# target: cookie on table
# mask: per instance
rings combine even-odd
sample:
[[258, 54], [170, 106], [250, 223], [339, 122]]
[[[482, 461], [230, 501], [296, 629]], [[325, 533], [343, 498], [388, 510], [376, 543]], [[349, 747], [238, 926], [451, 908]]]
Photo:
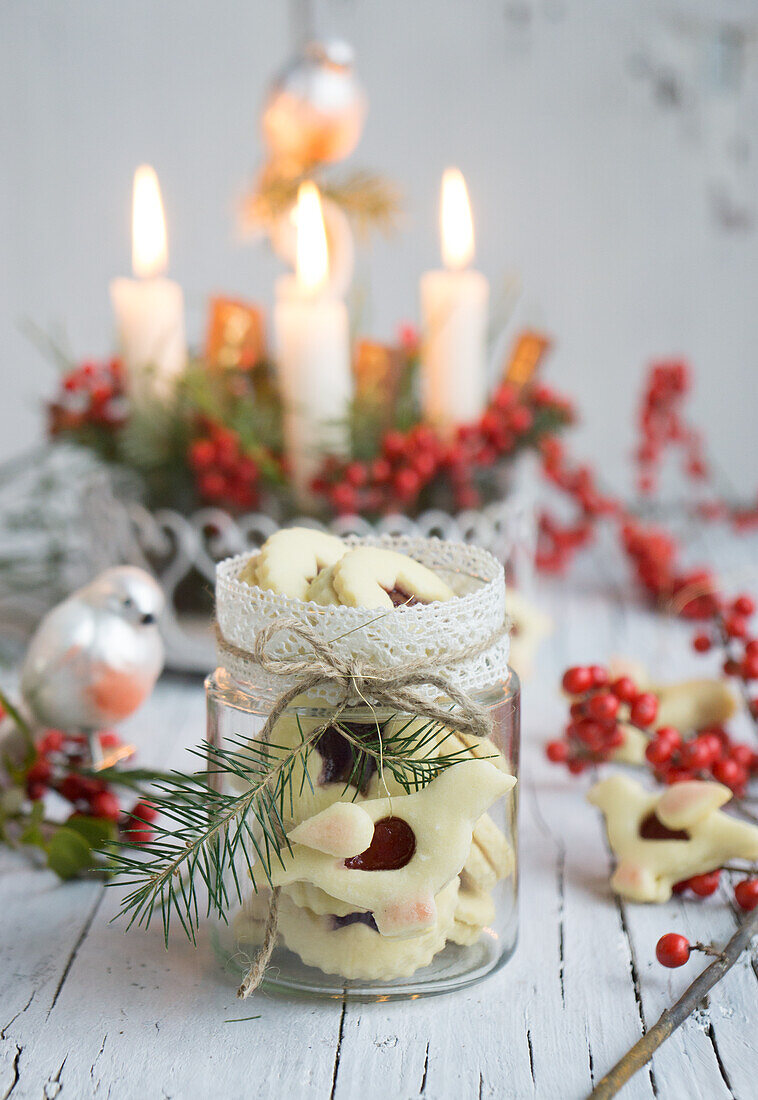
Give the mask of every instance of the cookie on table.
[[693, 780], [675, 784], [662, 794], [651, 793], [628, 777], [616, 775], [594, 784], [586, 797], [604, 813], [609, 842], [618, 863], [610, 883], [615, 892], [632, 900], [647, 902], [664, 902], [670, 898], [676, 883], [716, 869], [733, 859], [758, 860], [758, 828], [721, 812], [719, 808], [731, 799], [731, 791], [719, 783]]

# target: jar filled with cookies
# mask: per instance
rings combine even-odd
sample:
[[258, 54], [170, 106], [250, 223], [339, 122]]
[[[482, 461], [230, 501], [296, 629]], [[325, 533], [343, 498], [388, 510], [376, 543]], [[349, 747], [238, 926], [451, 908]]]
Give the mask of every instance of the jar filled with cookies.
[[206, 682], [209, 748], [235, 763], [221, 778], [245, 799], [244, 899], [229, 923], [229, 958], [242, 963], [242, 995], [258, 986], [336, 996], [397, 997], [457, 989], [496, 971], [513, 954], [517, 932], [517, 836], [519, 683], [508, 665], [509, 640], [503, 565], [481, 548], [438, 540], [395, 537], [344, 540], [307, 528], [291, 528], [273, 534], [258, 552], [223, 561], [217, 568], [216, 605], [219, 666]]

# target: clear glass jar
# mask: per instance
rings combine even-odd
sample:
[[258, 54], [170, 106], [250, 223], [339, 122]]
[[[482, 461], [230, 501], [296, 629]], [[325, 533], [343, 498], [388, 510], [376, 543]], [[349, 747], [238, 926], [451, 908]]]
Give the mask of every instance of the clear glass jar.
[[[368, 912], [350, 912], [350, 905], [329, 906], [331, 899], [317, 891], [319, 904], [314, 904], [312, 887], [284, 886], [280, 900], [280, 935], [262, 985], [270, 991], [304, 993], [337, 998], [385, 999], [439, 993], [462, 988], [498, 970], [513, 954], [517, 937], [517, 826], [518, 784], [478, 817], [468, 856], [459, 877], [437, 894], [437, 927], [404, 939], [380, 936]], [[206, 679], [209, 742], [219, 745], [232, 736], [237, 741], [258, 737], [269, 707], [256, 697], [250, 685], [231, 676], [223, 667]], [[506, 681], [474, 696], [492, 714], [492, 743], [467, 739], [476, 746], [462, 752], [486, 758], [503, 771], [518, 776], [520, 686], [515, 672]], [[307, 756], [308, 779], [295, 785], [309, 800], [303, 811], [308, 817], [336, 800], [351, 801], [351, 792], [345, 793], [344, 759], [335, 758], [334, 733], [330, 746]], [[219, 942], [226, 966], [242, 975], [247, 960], [255, 954], [256, 935], [250, 933], [264, 926], [268, 900], [260, 895], [230, 923]], [[320, 707], [291, 706], [283, 717], [301, 729], [314, 728], [330, 715]], [[355, 707], [343, 714], [341, 721], [360, 724], [397, 720], [399, 716]], [[364, 776], [362, 792], [351, 791], [359, 806], [363, 797], [382, 797], [383, 793]], [[455, 815], [458, 805], [455, 799], [440, 800], [439, 815]], [[297, 949], [312, 963], [307, 966]], [[454, 773], [458, 763], [445, 770]]]

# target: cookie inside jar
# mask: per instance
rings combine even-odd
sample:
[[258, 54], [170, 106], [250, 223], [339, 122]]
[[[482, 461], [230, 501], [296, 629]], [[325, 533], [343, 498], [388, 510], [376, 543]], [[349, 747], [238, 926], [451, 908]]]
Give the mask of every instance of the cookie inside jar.
[[[220, 666], [208, 681], [209, 735], [219, 741], [252, 731], [247, 741], [251, 767], [247, 782], [260, 782], [272, 769], [287, 776], [286, 790], [279, 788], [275, 837], [257, 821], [255, 887], [233, 922], [238, 949], [252, 959], [276, 913], [276, 943], [264, 981], [266, 987], [358, 996], [400, 996], [458, 988], [500, 967], [514, 949], [516, 930], [516, 775], [518, 759], [519, 687], [507, 664], [508, 643], [503, 567], [485, 550], [431, 539], [345, 539], [342, 546], [310, 540], [307, 528], [274, 534], [260, 552], [220, 563], [217, 584]], [[269, 648], [262, 663], [250, 659], [249, 639], [265, 631]], [[291, 692], [285, 708], [277, 708], [284, 688]]]

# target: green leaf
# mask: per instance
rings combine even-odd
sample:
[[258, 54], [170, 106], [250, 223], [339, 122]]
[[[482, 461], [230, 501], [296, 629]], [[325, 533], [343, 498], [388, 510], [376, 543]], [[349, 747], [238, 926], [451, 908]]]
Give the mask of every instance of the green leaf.
[[62, 826], [52, 837], [47, 847], [48, 859], [48, 866], [63, 880], [67, 880], [93, 867], [95, 862], [92, 850], [86, 839], [76, 830], [67, 826]]
[[117, 830], [116, 823], [110, 819], [79, 814], [74, 814], [68, 818], [65, 827], [78, 833], [89, 845], [91, 849], [102, 849], [107, 843], [117, 840]]
[[47, 842], [43, 833], [41, 826], [44, 816], [44, 805], [42, 800], [33, 802], [29, 817], [28, 823], [21, 834], [19, 839], [22, 844], [35, 846], [46, 850], [47, 846]]

